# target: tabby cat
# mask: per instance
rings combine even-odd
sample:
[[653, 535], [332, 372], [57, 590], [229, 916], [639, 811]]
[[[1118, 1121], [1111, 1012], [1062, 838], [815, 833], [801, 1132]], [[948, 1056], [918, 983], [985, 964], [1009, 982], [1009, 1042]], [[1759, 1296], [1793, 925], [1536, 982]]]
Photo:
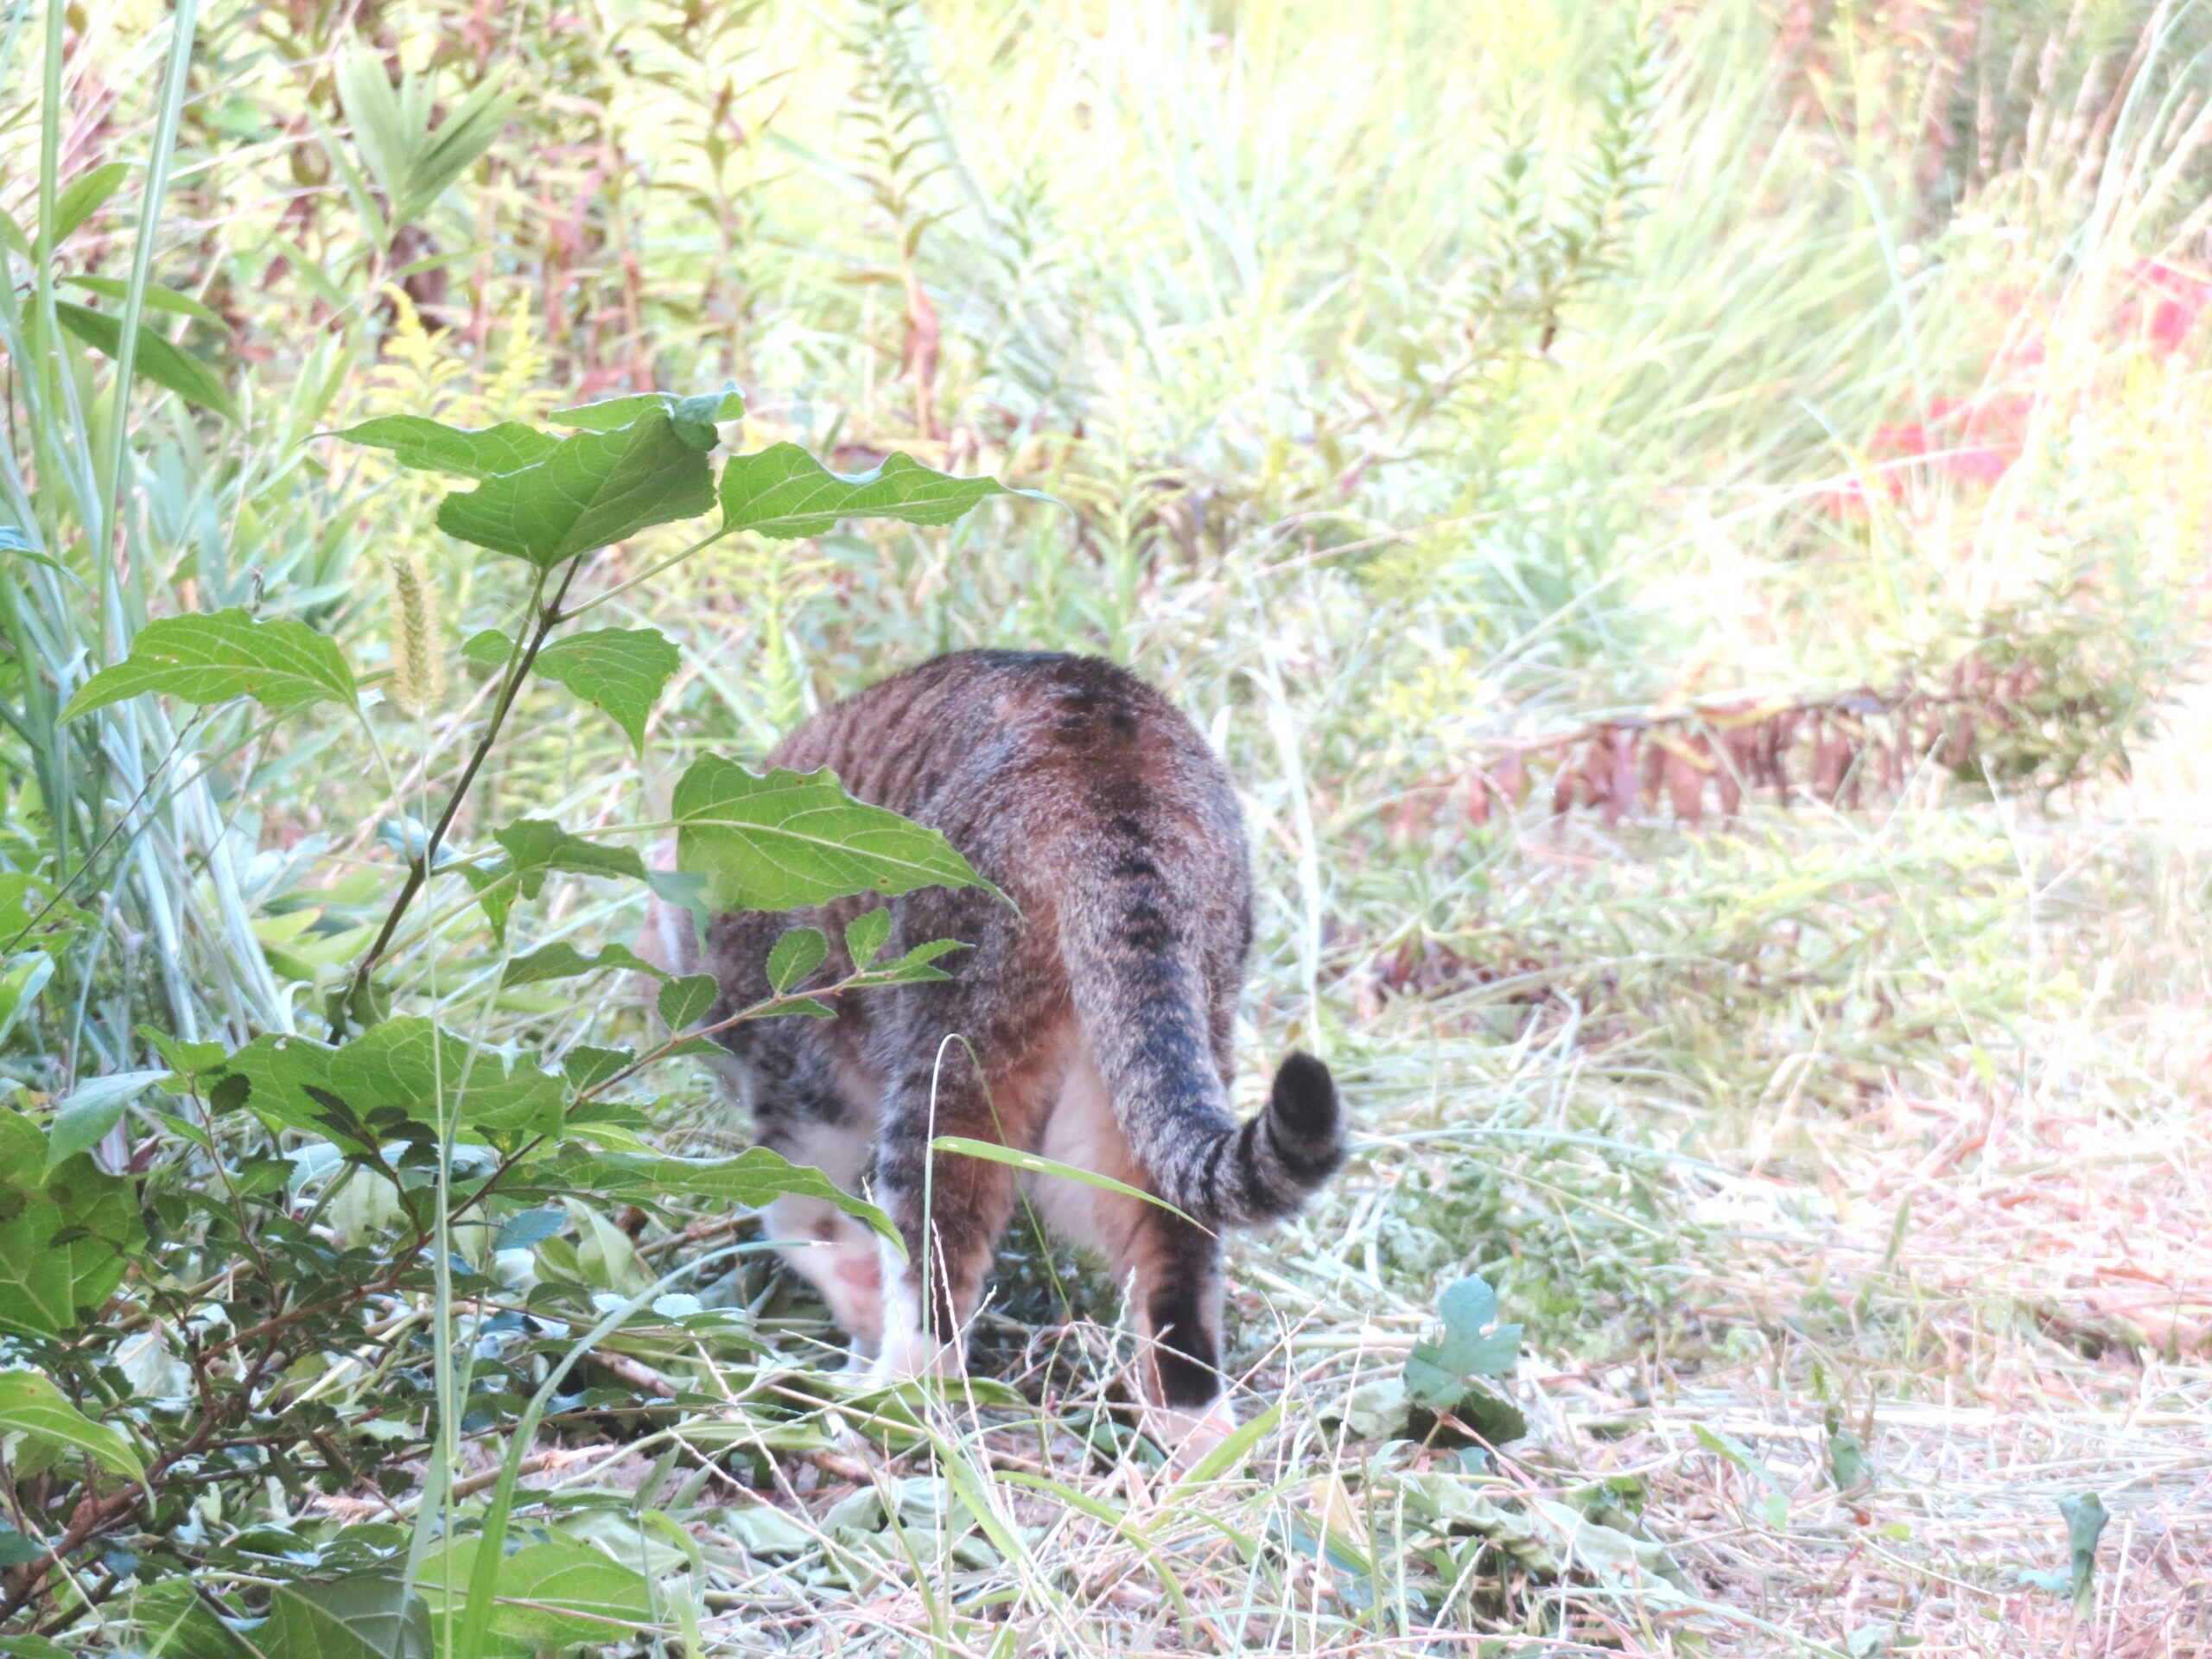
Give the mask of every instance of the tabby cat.
[[[1187, 1459], [1234, 1426], [1221, 1372], [1222, 1229], [1288, 1216], [1338, 1168], [1344, 1152], [1339, 1104], [1327, 1067], [1301, 1052], [1282, 1062], [1264, 1112], [1241, 1124], [1229, 1109], [1232, 1024], [1253, 938], [1251, 882], [1241, 815], [1226, 772], [1193, 727], [1154, 689], [1108, 661], [1065, 654], [977, 651], [944, 656], [864, 690], [805, 722], [768, 757], [772, 766], [833, 769], [852, 795], [939, 830], [1013, 904], [978, 890], [922, 889], [892, 901], [892, 951], [938, 938], [966, 941], [946, 982], [846, 997], [833, 1020], [786, 1018], [735, 1025], [721, 1037], [735, 1062], [724, 1067], [765, 1145], [858, 1192], [865, 1179], [904, 1236], [908, 1260], [899, 1264], [861, 1224], [821, 1200], [784, 1198], [766, 1221], [793, 1267], [818, 1287], [862, 1362], [888, 1377], [954, 1370], [1021, 1182], [1047, 1226], [1104, 1256], [1131, 1302], [1143, 1342], [1147, 1431]], [[716, 1020], [768, 995], [764, 962], [779, 932], [812, 923], [836, 942], [870, 897], [800, 912], [715, 915], [701, 941], [687, 912], [660, 905], [648, 924], [645, 953], [666, 968], [717, 978]], [[1022, 1148], [1160, 1195], [1182, 1216], [1127, 1196], [960, 1154], [927, 1152], [937, 1135], [961, 1135]], [[835, 942], [824, 978], [850, 971]]]

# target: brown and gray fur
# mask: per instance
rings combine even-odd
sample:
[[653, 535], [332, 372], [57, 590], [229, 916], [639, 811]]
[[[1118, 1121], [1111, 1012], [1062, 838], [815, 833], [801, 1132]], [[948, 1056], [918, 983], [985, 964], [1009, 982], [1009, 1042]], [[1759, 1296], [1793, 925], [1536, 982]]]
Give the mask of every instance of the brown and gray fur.
[[[1230, 1110], [1232, 1022], [1252, 944], [1252, 887], [1241, 817], [1226, 772], [1191, 724], [1157, 690], [1105, 660], [1048, 653], [970, 652], [945, 656], [868, 689], [809, 721], [768, 757], [773, 766], [834, 769], [851, 794], [939, 830], [1013, 905], [976, 890], [922, 889], [893, 900], [890, 954], [938, 938], [966, 941], [947, 982], [846, 996], [834, 1020], [785, 1018], [732, 1027], [730, 1073], [765, 1144], [858, 1192], [867, 1174], [908, 1247], [905, 1267], [880, 1254], [861, 1225], [819, 1201], [782, 1199], [768, 1217], [792, 1265], [819, 1286], [861, 1357], [891, 1376], [952, 1368], [1022, 1182], [1052, 1228], [1101, 1254], [1134, 1297], [1155, 1431], [1190, 1449], [1213, 1443], [1230, 1423], [1221, 1374], [1221, 1228], [1287, 1216], [1337, 1168], [1344, 1152], [1338, 1103], [1326, 1067], [1295, 1053], [1278, 1071], [1268, 1109], [1241, 1124]], [[822, 981], [848, 973], [843, 926], [871, 899], [856, 898], [807, 912], [721, 914], [710, 922], [702, 950], [688, 915], [662, 907], [649, 925], [648, 950], [668, 967], [715, 976], [720, 1019], [767, 995], [763, 962], [779, 933], [803, 922], [822, 926], [834, 944]], [[1199, 1226], [1154, 1205], [1059, 1179], [1033, 1179], [989, 1160], [926, 1152], [932, 1136], [950, 1134], [1022, 1147], [1160, 1195]]]

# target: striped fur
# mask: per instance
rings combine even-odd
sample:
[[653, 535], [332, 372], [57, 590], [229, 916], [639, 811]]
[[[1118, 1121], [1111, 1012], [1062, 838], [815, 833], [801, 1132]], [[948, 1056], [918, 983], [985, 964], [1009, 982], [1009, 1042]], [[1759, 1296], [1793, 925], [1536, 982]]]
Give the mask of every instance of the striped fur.
[[[1187, 1217], [1061, 1180], [1035, 1182], [1033, 1196], [1053, 1225], [1102, 1252], [1128, 1287], [1147, 1351], [1147, 1395], [1196, 1443], [1222, 1428], [1220, 1230], [1292, 1214], [1342, 1161], [1342, 1115], [1327, 1068], [1305, 1054], [1282, 1063], [1266, 1110], [1241, 1124], [1229, 1108], [1232, 1023], [1251, 945], [1251, 884], [1241, 817], [1227, 774], [1189, 721], [1142, 681], [1098, 658], [975, 651], [942, 658], [864, 691], [806, 722], [769, 758], [799, 770], [831, 766], [854, 795], [939, 829], [1015, 906], [976, 893], [925, 889], [892, 902], [893, 951], [938, 937], [968, 942], [949, 982], [847, 998], [836, 1020], [749, 1022], [728, 1034], [738, 1086], [764, 1143], [849, 1178], [863, 1166], [909, 1245], [906, 1268], [869, 1276], [867, 1238], [834, 1211], [787, 1203], [773, 1218], [797, 1266], [822, 1286], [861, 1352], [893, 1371], [958, 1363], [960, 1331], [982, 1297], [991, 1255], [1017, 1201], [1017, 1177], [1003, 1165], [928, 1152], [932, 1136], [959, 1134], [1038, 1151], [1154, 1192]], [[762, 963], [776, 935], [798, 923], [823, 926], [834, 944], [824, 979], [848, 970], [838, 941], [866, 898], [792, 914], [715, 917], [702, 944], [681, 914], [658, 912], [644, 943], [667, 967], [715, 974], [727, 1013], [766, 995]]]

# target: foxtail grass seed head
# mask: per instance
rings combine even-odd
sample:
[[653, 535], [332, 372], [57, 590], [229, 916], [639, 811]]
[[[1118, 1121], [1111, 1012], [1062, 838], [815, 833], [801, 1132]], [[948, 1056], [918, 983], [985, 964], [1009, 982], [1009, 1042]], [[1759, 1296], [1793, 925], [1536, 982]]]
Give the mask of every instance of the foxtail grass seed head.
[[433, 712], [442, 700], [444, 682], [436, 594], [419, 551], [411, 550], [386, 556], [391, 583], [392, 676], [390, 692], [395, 703], [408, 714], [420, 715]]

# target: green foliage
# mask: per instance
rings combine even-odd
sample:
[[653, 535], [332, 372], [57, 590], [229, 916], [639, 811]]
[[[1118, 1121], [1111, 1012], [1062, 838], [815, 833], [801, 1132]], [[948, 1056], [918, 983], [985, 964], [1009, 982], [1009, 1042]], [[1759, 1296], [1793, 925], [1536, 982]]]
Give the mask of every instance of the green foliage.
[[[134, 372], [196, 404], [212, 410], [234, 423], [240, 417], [236, 404], [216, 375], [205, 365], [180, 349], [150, 327], [140, 324], [135, 332], [136, 343], [131, 359]], [[54, 308], [61, 326], [112, 359], [122, 359], [123, 323], [112, 315], [73, 302], [56, 301]]]
[[828, 769], [805, 775], [779, 767], [765, 775], [710, 755], [693, 763], [676, 786], [672, 808], [678, 828], [678, 868], [706, 875], [708, 902], [718, 910], [787, 910], [865, 891], [895, 896], [922, 887], [983, 887], [986, 883], [940, 833], [849, 797]]
[[128, 658], [92, 676], [69, 702], [60, 718], [71, 721], [122, 699], [152, 691], [197, 704], [216, 703], [246, 696], [271, 709], [289, 709], [327, 700], [352, 707], [358, 697], [352, 672], [334, 643], [302, 623], [287, 619], [257, 622], [241, 609], [209, 614], [169, 618], [150, 623], [137, 634]]
[[670, 678], [677, 671], [682, 659], [675, 646], [656, 630], [607, 628], [568, 636], [549, 645], [538, 656], [535, 671], [605, 711], [623, 730], [638, 753], [643, 753], [645, 721]]
[[[30, 1370], [0, 1370], [0, 1435], [22, 1435], [32, 1449], [82, 1454], [112, 1473], [141, 1482], [147, 1477], [144, 1464], [127, 1439], [114, 1428], [92, 1421], [67, 1401], [50, 1378]], [[29, 1473], [27, 1460], [18, 1460], [17, 1468]]]
[[726, 526], [783, 540], [822, 535], [846, 519], [884, 516], [918, 524], [949, 524], [991, 495], [1014, 493], [989, 478], [958, 478], [936, 472], [902, 454], [892, 454], [869, 472], [848, 476], [833, 474], [797, 444], [782, 443], [754, 454], [732, 456], [724, 467], [718, 493]]

